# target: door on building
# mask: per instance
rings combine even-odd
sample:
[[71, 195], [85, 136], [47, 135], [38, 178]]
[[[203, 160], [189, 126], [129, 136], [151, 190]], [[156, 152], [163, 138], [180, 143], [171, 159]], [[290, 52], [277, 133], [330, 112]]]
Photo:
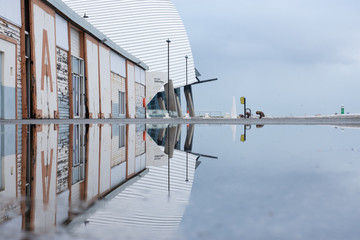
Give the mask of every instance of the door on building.
[[84, 118], [85, 116], [85, 92], [84, 63], [83, 59], [82, 59], [72, 56], [72, 70], [73, 102], [73, 114], [74, 118]]
[[16, 44], [0, 39], [0, 99], [0, 119], [16, 119], [16, 96], [15, 92], [16, 80]]

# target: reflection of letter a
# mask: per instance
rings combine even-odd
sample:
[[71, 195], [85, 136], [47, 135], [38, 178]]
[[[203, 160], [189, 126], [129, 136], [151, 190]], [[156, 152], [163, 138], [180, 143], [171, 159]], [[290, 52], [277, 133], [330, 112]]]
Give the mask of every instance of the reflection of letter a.
[[50, 162], [48, 158], [47, 160], [47, 164], [45, 166], [45, 153], [43, 150], [41, 153], [42, 174], [42, 180], [43, 198], [43, 203], [46, 210], [49, 202], [49, 200], [50, 188], [52, 171], [53, 155], [54, 150], [52, 149], [51, 148], [50, 155]]

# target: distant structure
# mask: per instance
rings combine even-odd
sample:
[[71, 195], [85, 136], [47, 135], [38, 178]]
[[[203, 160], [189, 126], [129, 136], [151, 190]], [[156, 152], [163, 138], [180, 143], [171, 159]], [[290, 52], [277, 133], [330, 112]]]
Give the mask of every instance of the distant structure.
[[230, 114], [231, 118], [237, 118], [236, 104], [236, 100], [234, 95], [233, 100], [231, 111], [231, 116]]

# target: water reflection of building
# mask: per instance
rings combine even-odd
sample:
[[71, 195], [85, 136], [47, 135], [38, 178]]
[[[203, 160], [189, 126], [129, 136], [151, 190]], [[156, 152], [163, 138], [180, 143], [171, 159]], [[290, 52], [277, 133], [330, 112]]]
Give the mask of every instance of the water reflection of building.
[[[181, 126], [167, 126], [159, 128], [142, 125], [67, 125], [1, 126], [0, 145], [1, 166], [0, 171], [0, 227], [40, 233], [52, 231], [59, 225], [68, 225], [80, 232], [85, 230], [90, 232], [99, 228], [114, 227], [114, 219], [118, 228], [129, 233], [139, 226], [148, 234], [162, 231], [162, 236], [171, 236], [176, 230], [181, 220], [190, 196], [195, 170], [198, 165], [198, 155], [191, 153], [193, 126], [188, 128], [184, 151], [180, 150]], [[108, 199], [108, 205], [98, 208], [99, 199]], [[162, 146], [153, 140], [153, 136], [162, 137]], [[83, 228], [83, 221], [93, 228]], [[93, 214], [91, 209], [97, 209]], [[17, 138], [19, 131], [21, 137]]]
[[[47, 232], [57, 225], [69, 222], [75, 216], [93, 204], [97, 200], [110, 192], [112, 188], [118, 186], [145, 169], [145, 126], [137, 127], [133, 125], [123, 125], [117, 126], [92, 124], [94, 125], [49, 125], [23, 126], [1, 125], [0, 146], [0, 225], [5, 223], [6, 227], [19, 225], [19, 229], [40, 232]], [[20, 130], [22, 138], [15, 138]], [[20, 201], [20, 197], [26, 197], [28, 201]]]
[[[78, 234], [90, 234], [96, 237], [101, 237], [102, 233], [106, 232], [108, 238], [112, 238], [120, 232], [123, 238], [147, 239], [151, 236], [157, 236], [158, 239], [168, 239], [172, 238], [178, 228], [184, 214], [189, 200], [195, 172], [199, 156], [180, 150], [181, 136], [181, 125], [169, 126], [148, 126], [148, 131], [149, 135], [146, 139], [146, 165], [148, 172], [139, 178], [135, 182], [108, 198], [105, 207], [103, 204], [99, 204], [90, 215], [80, 216], [72, 225], [73, 230]], [[186, 147], [191, 150], [193, 127], [185, 142]], [[111, 230], [116, 228], [116, 232]], [[111, 233], [116, 234], [111, 237]]]

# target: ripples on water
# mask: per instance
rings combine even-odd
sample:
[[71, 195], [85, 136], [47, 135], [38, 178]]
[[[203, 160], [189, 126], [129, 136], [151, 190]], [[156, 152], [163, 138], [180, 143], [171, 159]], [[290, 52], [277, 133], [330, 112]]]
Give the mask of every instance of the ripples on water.
[[177, 239], [357, 239], [360, 232], [358, 225], [360, 221], [360, 169], [358, 136], [360, 132], [357, 128], [346, 129], [322, 126], [235, 126], [173, 125], [91, 125], [0, 125], [0, 239], [7, 239]]

